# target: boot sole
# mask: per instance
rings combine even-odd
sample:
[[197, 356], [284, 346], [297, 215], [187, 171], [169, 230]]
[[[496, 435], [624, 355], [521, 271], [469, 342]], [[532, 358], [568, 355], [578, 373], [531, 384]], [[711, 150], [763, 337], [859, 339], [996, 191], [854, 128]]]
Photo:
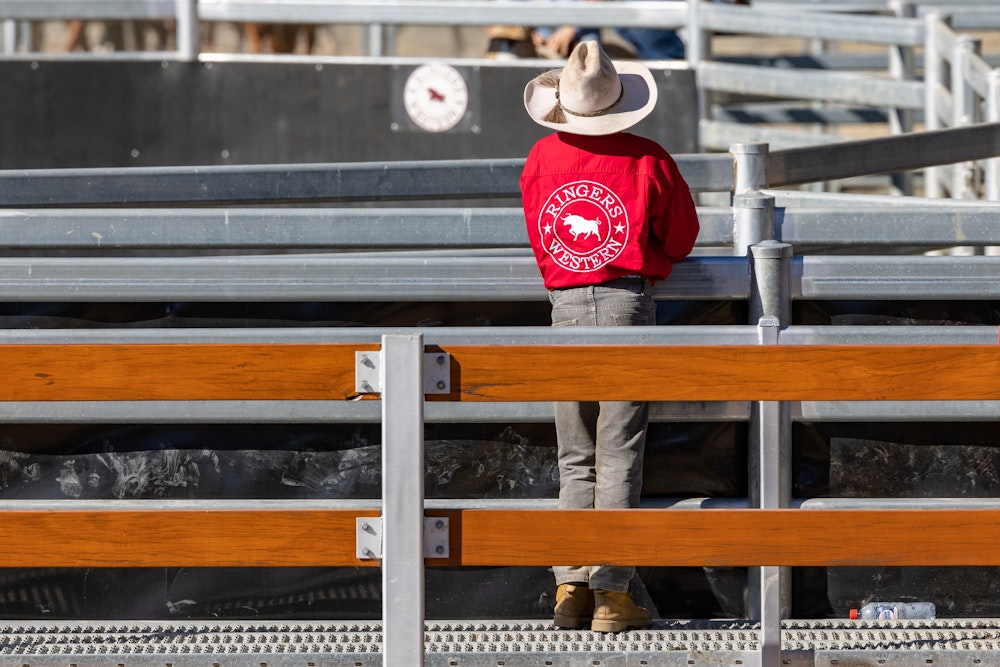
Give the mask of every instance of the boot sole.
[[586, 617], [572, 617], [559, 615], [555, 615], [553, 619], [553, 624], [557, 627], [563, 629], [586, 629], [591, 623], [592, 618]]
[[622, 632], [631, 629], [639, 629], [648, 627], [652, 624], [651, 620], [643, 622], [643, 621], [631, 623], [624, 621], [620, 621], [600, 620], [596, 619], [592, 621], [591, 630], [595, 632], [607, 633], [612, 632]]

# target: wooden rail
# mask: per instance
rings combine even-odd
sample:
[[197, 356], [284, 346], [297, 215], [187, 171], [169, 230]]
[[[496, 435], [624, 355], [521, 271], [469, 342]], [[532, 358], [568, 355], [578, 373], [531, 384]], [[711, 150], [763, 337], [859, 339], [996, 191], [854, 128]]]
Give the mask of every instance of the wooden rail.
[[[428, 400], [475, 401], [631, 400], [668, 401], [783, 400], [1000, 400], [1000, 347], [967, 345], [667, 346], [492, 346], [456, 345], [439, 348], [451, 356], [451, 395], [429, 396]], [[37, 345], [0, 345], [0, 401], [154, 400], [342, 400], [355, 397], [354, 351], [377, 351], [378, 345], [322, 344], [105, 344]]]
[[[946, 566], [1000, 566], [1000, 510], [690, 510], [635, 510], [428, 510], [427, 515], [449, 517], [450, 557], [426, 560], [427, 566], [546, 566], [579, 562], [656, 566]], [[0, 567], [295, 567], [378, 566], [377, 560], [357, 560], [355, 518], [379, 516], [378, 509], [282, 509], [278, 510], [116, 509], [111, 501], [107, 510], [5, 510], [0, 525]]]
[[[665, 510], [589, 511], [549, 510], [440, 510], [426, 513], [450, 517], [450, 556], [445, 559], [428, 559], [427, 565], [545, 565], [580, 562], [673, 566], [1000, 565], [1000, 510]], [[437, 349], [451, 355], [451, 395], [429, 398], [460, 401], [641, 400], [1000, 400], [1000, 347], [979, 345], [803, 346], [448, 346]], [[378, 509], [230, 509], [166, 508], [152, 501], [149, 509], [120, 508], [108, 501], [107, 509], [29, 510], [11, 507], [0, 522], [0, 567], [321, 566], [377, 565], [355, 557], [356, 517], [378, 516]], [[376, 351], [378, 345], [320, 344], [41, 344], [1, 346], [0, 401], [287, 400], [354, 398], [356, 351]]]

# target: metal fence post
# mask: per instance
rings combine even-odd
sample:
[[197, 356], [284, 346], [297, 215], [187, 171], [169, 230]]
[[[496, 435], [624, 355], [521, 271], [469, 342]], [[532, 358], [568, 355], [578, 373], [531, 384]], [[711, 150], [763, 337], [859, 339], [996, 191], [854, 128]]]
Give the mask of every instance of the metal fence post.
[[177, 56], [180, 61], [187, 62], [197, 61], [200, 50], [200, 35], [197, 5], [197, 0], [176, 0], [176, 28]]
[[[889, 49], [889, 73], [892, 78], [903, 81], [912, 81], [915, 76], [915, 61], [913, 48], [908, 46], [894, 45]], [[894, 108], [889, 110], [889, 123], [891, 135], [912, 132], [914, 124], [913, 111], [905, 109]], [[895, 172], [891, 177], [894, 187], [904, 195], [913, 195], [913, 172]], [[916, 18], [916, 7], [914, 3], [907, 0], [891, 0], [890, 5], [895, 16], [903, 18]]]
[[[927, 131], [942, 129], [941, 119], [938, 112], [940, 90], [943, 80], [943, 65], [938, 32], [945, 26], [941, 14], [932, 12], [926, 16], [925, 25], [924, 68], [924, 126]], [[937, 167], [926, 167], [924, 171], [924, 197], [942, 198], [943, 192], [940, 180], [941, 169]]]
[[729, 153], [734, 157], [734, 194], [738, 195], [768, 187], [768, 169], [769, 143], [735, 143], [730, 145]]
[[7, 55], [15, 54], [16, 40], [16, 23], [10, 19], [4, 19], [0, 25], [0, 53]]
[[[988, 94], [986, 105], [987, 122], [1000, 122], [1000, 69], [994, 69], [989, 72], [987, 80]], [[1000, 201], [1000, 158], [992, 158], [985, 161], [985, 198], [990, 201]]]
[[[751, 433], [749, 470], [749, 507], [772, 509], [789, 507], [791, 499], [791, 414], [788, 402], [762, 401], [752, 404], [750, 417]], [[764, 241], [752, 246], [753, 274], [750, 316], [758, 324], [758, 343], [764, 345], [778, 345], [780, 327], [790, 322], [790, 279], [793, 250], [791, 245], [774, 241]], [[790, 568], [767, 566], [749, 570], [746, 606], [747, 615], [760, 621], [761, 666], [781, 665], [781, 620], [790, 615], [791, 605]]]
[[424, 564], [423, 557], [424, 455], [423, 338], [421, 334], [394, 334], [382, 336], [381, 367], [382, 439], [382, 529], [383, 663], [385, 667], [421, 667], [424, 663]]
[[734, 256], [747, 256], [748, 249], [758, 243], [775, 238], [775, 197], [763, 195], [758, 192], [750, 192], [745, 194], [736, 194], [733, 199], [734, 227], [734, 243], [733, 252]]
[[[970, 58], [980, 52], [980, 42], [969, 35], [959, 35], [951, 62], [951, 80], [953, 111], [952, 124], [956, 127], [966, 126], [974, 124], [977, 116], [975, 91], [966, 78]], [[964, 162], [954, 165], [952, 173], [951, 196], [957, 199], [976, 199], [975, 176], [974, 163]]]
[[[710, 37], [708, 31], [703, 29], [700, 11], [701, 0], [688, 0], [688, 11], [686, 56], [688, 65], [695, 75], [697, 80], [700, 63], [710, 58]], [[708, 106], [707, 93], [702, 85], [696, 85], [697, 107], [697, 116], [699, 124], [708, 118]]]

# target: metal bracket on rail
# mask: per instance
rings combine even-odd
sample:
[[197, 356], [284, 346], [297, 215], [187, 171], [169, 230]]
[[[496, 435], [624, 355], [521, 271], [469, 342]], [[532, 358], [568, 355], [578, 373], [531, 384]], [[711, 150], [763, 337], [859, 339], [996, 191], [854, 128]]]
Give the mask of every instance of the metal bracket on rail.
[[[424, 352], [423, 357], [423, 370], [424, 394], [450, 394], [450, 355], [444, 352]], [[359, 394], [367, 394], [380, 393], [382, 389], [382, 364], [380, 352], [356, 352], [355, 375], [355, 391]]]
[[[382, 540], [383, 534], [381, 517], [364, 517], [356, 519], [356, 555], [359, 560], [374, 560], [382, 558]], [[449, 558], [449, 519], [445, 517], [424, 517], [423, 524], [423, 534], [424, 558]]]

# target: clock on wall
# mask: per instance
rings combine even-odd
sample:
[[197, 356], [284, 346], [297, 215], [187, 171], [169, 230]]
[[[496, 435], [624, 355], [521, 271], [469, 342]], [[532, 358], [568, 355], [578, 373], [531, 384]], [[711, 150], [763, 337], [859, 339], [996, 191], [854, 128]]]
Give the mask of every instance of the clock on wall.
[[444, 63], [428, 63], [415, 68], [406, 79], [403, 89], [403, 105], [409, 119], [418, 127], [429, 132], [445, 132], [455, 127], [461, 122], [469, 108], [469, 88], [463, 76], [453, 67]]

